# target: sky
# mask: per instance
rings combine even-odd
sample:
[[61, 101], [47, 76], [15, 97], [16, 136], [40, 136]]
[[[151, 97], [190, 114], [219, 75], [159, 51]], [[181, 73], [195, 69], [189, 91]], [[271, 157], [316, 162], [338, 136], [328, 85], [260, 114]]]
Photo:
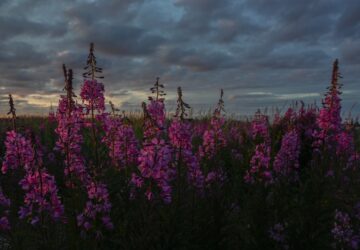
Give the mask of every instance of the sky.
[[358, 101], [360, 90], [360, 0], [300, 0], [112, 0], [0, 0], [0, 113], [5, 114], [7, 110], [7, 94], [13, 93], [18, 114], [47, 114], [51, 103], [55, 108], [63, 88], [62, 63], [75, 71], [74, 83], [78, 91], [82, 83], [82, 75], [88, 53], [89, 43], [94, 42], [98, 65], [103, 68], [107, 102], [111, 100], [121, 109], [136, 111], [149, 94], [149, 89], [158, 76], [165, 86], [167, 94], [167, 111], [175, 109], [177, 87], [182, 86], [185, 101], [193, 107], [195, 112], [206, 112], [217, 103], [220, 88], [224, 89], [227, 114], [250, 115], [258, 109], [283, 109], [297, 99], [309, 104], [316, 102], [319, 106], [330, 80], [332, 64], [335, 58], [339, 58], [343, 89], [343, 116], [351, 112], [354, 117], [360, 113]]

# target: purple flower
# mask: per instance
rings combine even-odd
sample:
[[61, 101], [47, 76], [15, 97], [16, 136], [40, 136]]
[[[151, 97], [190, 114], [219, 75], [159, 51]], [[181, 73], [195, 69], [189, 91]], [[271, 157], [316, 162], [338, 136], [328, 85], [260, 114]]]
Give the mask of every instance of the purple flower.
[[81, 90], [80, 95], [85, 106], [88, 115], [91, 110], [96, 110], [101, 113], [105, 110], [104, 85], [96, 80], [85, 80], [81, 88]]
[[19, 183], [25, 192], [24, 202], [24, 206], [20, 207], [19, 214], [20, 219], [24, 219], [27, 218], [31, 220], [31, 224], [36, 225], [39, 221], [40, 215], [44, 212], [48, 212], [51, 218], [55, 221], [62, 219], [64, 215], [64, 208], [62, 204], [58, 195], [58, 190], [55, 181], [54, 177], [48, 174], [45, 169], [33, 172], [29, 171], [23, 179]]
[[103, 227], [107, 230], [113, 230], [113, 225], [110, 218], [111, 206], [108, 191], [106, 185], [101, 183], [91, 182], [87, 187], [88, 200], [84, 209], [82, 213], [77, 216], [77, 222], [78, 226], [84, 230], [83, 233], [92, 231], [96, 235], [101, 232], [101, 228]]
[[18, 133], [14, 131], [8, 131], [5, 141], [6, 152], [2, 166], [2, 172], [3, 174], [7, 173], [8, 169], [16, 169], [22, 166], [26, 170], [31, 168], [34, 158], [34, 154], [30, 140], [26, 139], [25, 137]]
[[120, 118], [107, 116], [104, 120], [104, 126], [105, 134], [101, 141], [105, 143], [109, 150], [109, 155], [114, 165], [115, 166], [120, 169], [124, 169], [126, 167], [137, 164], [137, 159], [139, 154], [138, 143], [133, 128], [129, 125], [124, 123]]
[[205, 131], [203, 135], [203, 142], [199, 149], [199, 153], [200, 157], [205, 158], [210, 160], [214, 158], [220, 150], [226, 146], [226, 139], [223, 130], [223, 128], [225, 121], [224, 117], [219, 117], [213, 116], [211, 119], [210, 124], [210, 128], [206, 130]]
[[332, 79], [331, 84], [328, 91], [325, 95], [323, 102], [323, 106], [320, 110], [317, 120], [318, 129], [314, 131], [313, 135], [316, 139], [313, 144], [316, 151], [319, 151], [322, 147], [329, 151], [335, 155], [339, 156], [353, 152], [353, 138], [346, 132], [342, 131], [341, 106], [340, 92], [341, 86], [338, 81], [339, 75], [338, 59], [333, 64]]
[[351, 222], [350, 216], [346, 213], [336, 210], [335, 215], [335, 220], [333, 229], [331, 230], [334, 240], [335, 240], [334, 245], [338, 248], [340, 249], [344, 247], [351, 249], [358, 249], [360, 240], [360, 237], [354, 233], [354, 231], [352, 227]]
[[11, 204], [10, 199], [9, 199], [6, 197], [5, 196], [1, 188], [0, 190], [0, 208], [2, 208], [2, 211], [0, 219], [0, 231], [5, 231], [10, 229], [10, 223], [8, 218], [10, 205]]
[[250, 169], [247, 170], [244, 177], [245, 182], [250, 183], [254, 183], [258, 182], [267, 185], [273, 182], [273, 175], [270, 169], [270, 164], [271, 158], [270, 154], [271, 150], [270, 143], [270, 135], [268, 129], [268, 120], [267, 116], [263, 115], [258, 111], [255, 115], [255, 117], [252, 123], [252, 135], [254, 139], [262, 140], [262, 142], [256, 145], [255, 152], [250, 161]]
[[66, 181], [68, 187], [74, 187], [75, 179], [80, 180], [85, 186], [89, 181], [89, 176], [85, 167], [85, 161], [81, 153], [81, 144], [83, 141], [83, 137], [81, 131], [83, 120], [82, 107], [74, 104], [69, 106], [69, 102], [66, 96], [62, 96], [60, 100], [56, 116], [58, 124], [58, 127], [54, 130], [58, 135], [58, 139], [56, 143], [56, 147], [55, 149], [63, 153], [65, 160], [64, 159], [65, 167], [64, 172], [66, 177], [68, 177]]
[[171, 195], [172, 189], [170, 185], [171, 180], [173, 179], [176, 173], [175, 169], [171, 163], [172, 157], [172, 151], [168, 144], [166, 144], [164, 140], [160, 140], [155, 138], [143, 145], [143, 149], [141, 149], [140, 154], [138, 159], [139, 163], [138, 169], [140, 173], [141, 179], [137, 175], [133, 175], [132, 184], [137, 187], [143, 186], [143, 183], [148, 183], [146, 194], [147, 197], [150, 201], [152, 199], [153, 195], [151, 188], [151, 183], [157, 185], [160, 190], [160, 194], [163, 200], [167, 203], [171, 202]]
[[187, 168], [188, 180], [190, 184], [199, 189], [203, 188], [204, 181], [204, 177], [200, 167], [200, 164], [197, 158], [192, 151], [192, 136], [191, 131], [192, 133], [191, 124], [186, 120], [182, 120], [175, 118], [172, 122], [169, 128], [169, 138], [173, 148], [175, 152], [175, 158], [177, 162], [181, 161]]
[[282, 249], [289, 249], [289, 247], [286, 241], [285, 228], [283, 224], [279, 223], [278, 223], [269, 229], [269, 237], [281, 246]]
[[250, 183], [254, 183], [258, 182], [263, 183], [267, 185], [273, 182], [273, 178], [272, 174], [270, 170], [270, 146], [265, 143], [261, 143], [261, 144], [256, 145], [255, 153], [252, 157], [250, 163], [250, 169], [246, 171], [245, 177], [244, 178], [245, 182]]
[[285, 176], [297, 181], [298, 175], [299, 166], [300, 144], [300, 139], [297, 131], [294, 129], [285, 134], [282, 139], [280, 151], [278, 153], [275, 158], [273, 165], [274, 172], [280, 176]]

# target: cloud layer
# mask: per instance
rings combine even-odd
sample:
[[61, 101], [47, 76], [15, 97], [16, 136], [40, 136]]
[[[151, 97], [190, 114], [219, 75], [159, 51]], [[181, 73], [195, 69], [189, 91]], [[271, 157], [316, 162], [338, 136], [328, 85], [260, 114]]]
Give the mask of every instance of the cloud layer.
[[[340, 1], [334, 0], [304, 1], [276, 0], [164, 0], [125, 0], [119, 1], [101, 0], [45, 0], [2, 0], [0, 4], [0, 102], [2, 115], [7, 110], [6, 95], [11, 91], [17, 98], [18, 110], [23, 113], [47, 113], [51, 102], [57, 105], [57, 96], [61, 94], [63, 82], [61, 68], [62, 62], [74, 69], [77, 88], [81, 86], [81, 75], [90, 42], [94, 42], [99, 66], [103, 67], [108, 99], [125, 109], [139, 110], [141, 101], [147, 97], [148, 90], [158, 75], [168, 91], [169, 109], [173, 108], [177, 86], [182, 86], [186, 100], [197, 110], [206, 111], [217, 101], [220, 87], [225, 90], [227, 112], [245, 115], [253, 113], [257, 108], [282, 107], [294, 100], [303, 100], [308, 103], [319, 102], [330, 80], [332, 60], [339, 57], [344, 87], [344, 111], [349, 111], [359, 97], [360, 57], [360, 2], [356, 0]], [[356, 105], [352, 111], [355, 116], [360, 112], [360, 108]]]

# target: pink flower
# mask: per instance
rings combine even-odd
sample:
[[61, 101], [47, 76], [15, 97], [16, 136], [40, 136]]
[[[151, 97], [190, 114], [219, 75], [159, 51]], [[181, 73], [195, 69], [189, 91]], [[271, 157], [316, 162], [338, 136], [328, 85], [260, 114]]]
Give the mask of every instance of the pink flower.
[[138, 142], [135, 136], [133, 128], [129, 125], [124, 123], [120, 118], [107, 116], [104, 120], [104, 126], [105, 134], [101, 141], [105, 143], [109, 150], [109, 155], [113, 163], [117, 168], [122, 169], [131, 165], [137, 164], [137, 160], [139, 153], [138, 146]]
[[320, 110], [317, 122], [319, 129], [313, 133], [316, 140], [313, 144], [314, 148], [318, 150], [323, 147], [335, 153], [337, 150], [337, 135], [341, 132], [342, 128], [341, 123], [341, 107], [340, 90], [341, 86], [338, 82], [339, 73], [338, 70], [338, 60], [336, 60], [333, 65], [332, 80], [331, 85], [328, 92], [327, 92], [323, 101], [323, 106]]
[[84, 84], [82, 85], [80, 95], [85, 106], [88, 115], [91, 110], [96, 110], [101, 113], [105, 110], [104, 85], [96, 80], [84, 80]]
[[259, 110], [257, 113], [256, 111], [255, 117], [251, 125], [251, 131], [253, 139], [255, 139], [258, 137], [259, 137], [265, 140], [269, 140], [270, 134], [269, 136], [268, 123], [268, 117], [265, 115], [261, 114], [261, 113]]
[[255, 118], [252, 123], [252, 137], [264, 141], [256, 145], [255, 152], [251, 159], [250, 164], [250, 169], [246, 171], [245, 177], [244, 178], [245, 182], [250, 183], [254, 183], [258, 182], [263, 183], [267, 185], [273, 182], [273, 175], [270, 169], [270, 161], [271, 159], [270, 154], [271, 150], [270, 139], [270, 135], [268, 129], [268, 118], [260, 113], [260, 111], [258, 111], [255, 116]]
[[23, 179], [19, 183], [24, 191], [26, 192], [24, 199], [24, 206], [20, 207], [19, 216], [22, 220], [26, 218], [31, 219], [31, 224], [36, 224], [39, 222], [39, 218], [43, 212], [48, 212], [51, 218], [56, 221], [62, 219], [64, 214], [64, 208], [62, 204], [58, 195], [58, 191], [57, 187], [55, 183], [54, 177], [48, 174], [45, 169], [33, 172], [29, 171]]
[[147, 105], [147, 109], [153, 120], [155, 121], [158, 128], [163, 129], [165, 124], [165, 109], [164, 102], [159, 100], [151, 100], [149, 104]]
[[[132, 184], [136, 186], [143, 185], [142, 183], [145, 182], [150, 184], [153, 183], [158, 186], [160, 190], [160, 194], [163, 199], [165, 203], [171, 202], [171, 195], [172, 189], [170, 185], [171, 180], [175, 177], [176, 172], [171, 162], [172, 158], [172, 152], [170, 147], [166, 144], [164, 140], [155, 138], [150, 141], [146, 143], [141, 151], [138, 159], [139, 163], [138, 169], [140, 172], [141, 180], [135, 175], [133, 175]], [[148, 199], [152, 199], [153, 195], [151, 189], [151, 184], [147, 188], [146, 195]]]
[[215, 117], [215, 116], [211, 118], [210, 125], [209, 129], [205, 130], [204, 134], [203, 135], [203, 142], [199, 149], [199, 153], [200, 157], [208, 159], [213, 159], [218, 153], [221, 149], [225, 147], [227, 143], [223, 131], [223, 126], [225, 122], [225, 121], [224, 117]]
[[83, 142], [83, 138], [81, 132], [83, 121], [82, 107], [74, 104], [69, 108], [68, 102], [69, 103], [66, 96], [62, 96], [60, 100], [56, 116], [58, 123], [58, 127], [54, 130], [58, 135], [58, 139], [56, 143], [56, 147], [55, 149], [62, 152], [65, 158], [64, 162], [65, 166], [64, 172], [66, 177], [68, 177], [67, 184], [69, 187], [73, 187], [75, 179], [79, 180], [86, 185], [89, 180], [89, 176], [85, 167], [85, 161], [81, 153], [81, 143]]
[[110, 218], [111, 206], [108, 191], [106, 185], [101, 183], [91, 182], [87, 187], [88, 200], [84, 209], [82, 213], [77, 216], [77, 225], [85, 231], [82, 233], [88, 232], [92, 232], [96, 234], [101, 233], [101, 228], [103, 227], [107, 230], [112, 230], [114, 226]]
[[358, 249], [359, 247], [360, 242], [360, 238], [354, 231], [351, 220], [350, 216], [347, 213], [336, 210], [335, 215], [335, 219], [334, 226], [331, 232], [335, 241], [334, 244], [337, 249]]
[[354, 152], [354, 143], [353, 136], [350, 132], [346, 131], [341, 131], [335, 136], [337, 143], [336, 154], [339, 156], [347, 155], [351, 154], [350, 155]]
[[5, 231], [10, 230], [10, 225], [9, 221], [8, 216], [2, 216], [0, 219], [0, 231]]
[[165, 107], [163, 101], [159, 100], [153, 100], [153, 98], [147, 106], [144, 102], [143, 105], [144, 115], [143, 134], [144, 140], [151, 140], [152, 138], [161, 136], [161, 132], [164, 130], [165, 122]]
[[3, 174], [7, 173], [8, 169], [16, 169], [22, 166], [26, 170], [30, 169], [34, 158], [34, 154], [30, 140], [27, 139], [20, 134], [10, 130], [7, 134], [5, 141], [6, 152], [2, 166], [2, 172]]
[[190, 123], [186, 120], [182, 120], [175, 118], [172, 122], [169, 128], [169, 138], [175, 152], [175, 158], [177, 162], [182, 161], [187, 168], [188, 178], [189, 183], [195, 187], [199, 189], [203, 189], [204, 178], [203, 174], [201, 170], [199, 161], [192, 151], [192, 128]]
[[256, 146], [255, 153], [251, 159], [250, 164], [250, 169], [246, 171], [246, 174], [244, 178], [246, 183], [253, 183], [258, 182], [266, 184], [268, 184], [272, 183], [273, 179], [272, 172], [271, 174], [270, 167], [270, 146], [265, 143], [261, 143]]
[[9, 209], [11, 204], [10, 199], [6, 198], [2, 190], [0, 188], [0, 208], [3, 208], [2, 211], [0, 219], [0, 231], [5, 231], [10, 230], [10, 224], [8, 216], [10, 211]]
[[297, 179], [298, 177], [299, 164], [300, 146], [300, 139], [297, 131], [294, 129], [285, 134], [282, 139], [281, 146], [280, 150], [276, 156], [273, 164], [274, 172], [281, 176], [285, 176], [292, 179]]

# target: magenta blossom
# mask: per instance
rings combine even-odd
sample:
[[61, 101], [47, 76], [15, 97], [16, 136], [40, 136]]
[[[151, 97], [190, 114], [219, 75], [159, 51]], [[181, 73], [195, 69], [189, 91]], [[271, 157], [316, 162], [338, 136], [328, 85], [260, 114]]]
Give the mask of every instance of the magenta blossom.
[[268, 118], [267, 116], [260, 113], [260, 111], [258, 111], [255, 115], [255, 117], [251, 125], [251, 131], [253, 139], [256, 139], [258, 136], [266, 141], [268, 141], [270, 138], [268, 127], [269, 121], [268, 123]]
[[151, 99], [149, 104], [147, 105], [143, 102], [144, 115], [143, 134], [144, 140], [151, 140], [151, 139], [156, 137], [160, 137], [165, 125], [165, 108], [164, 104], [162, 100], [155, 100]]
[[165, 124], [165, 117], [166, 115], [165, 110], [165, 106], [163, 101], [159, 100], [151, 100], [149, 104], [147, 105], [147, 109], [149, 113], [153, 119], [156, 123], [157, 127], [161, 128], [160, 129], [164, 128]]
[[333, 237], [335, 241], [334, 244], [337, 249], [359, 249], [360, 237], [354, 232], [350, 217], [347, 213], [342, 212], [338, 210], [336, 210], [335, 215], [335, 220], [333, 229], [331, 230]]
[[203, 142], [199, 149], [199, 153], [200, 157], [208, 159], [213, 159], [221, 149], [225, 147], [227, 142], [223, 131], [223, 128], [225, 121], [224, 117], [219, 117], [213, 116], [210, 122], [210, 128], [206, 130], [205, 131], [203, 135]]
[[112, 230], [114, 227], [110, 217], [111, 208], [111, 204], [109, 200], [109, 196], [108, 191], [106, 185], [101, 183], [91, 182], [87, 187], [88, 200], [85, 207], [83, 212], [77, 216], [77, 223], [79, 227], [81, 227], [84, 233], [89, 232], [94, 232], [97, 239], [102, 237], [101, 228], [103, 227], [107, 230]]
[[175, 118], [172, 122], [169, 128], [169, 138], [173, 148], [175, 152], [175, 158], [177, 162], [182, 161], [187, 168], [188, 178], [189, 183], [199, 189], [202, 189], [204, 182], [204, 178], [203, 174], [201, 170], [199, 161], [192, 151], [192, 133], [191, 135], [192, 128], [190, 123], [186, 120], [182, 120]]
[[252, 123], [252, 130], [251, 128], [253, 138], [264, 141], [256, 145], [255, 152], [251, 159], [250, 164], [250, 169], [246, 171], [245, 177], [244, 178], [246, 183], [254, 183], [258, 182], [263, 183], [266, 185], [273, 182], [273, 175], [270, 168], [271, 155], [270, 157], [271, 150], [270, 139], [270, 135], [268, 127], [268, 120], [267, 116], [263, 115], [258, 111], [255, 116], [255, 118]]
[[0, 188], [0, 208], [4, 209], [1, 211], [3, 211], [0, 216], [0, 231], [6, 231], [10, 229], [10, 225], [9, 218], [8, 218], [10, 210], [9, 210], [11, 202], [10, 201], [4, 194], [2, 190]]
[[100, 113], [101, 113], [105, 110], [104, 85], [96, 80], [85, 80], [84, 83], [81, 88], [81, 91], [80, 95], [85, 106], [88, 115], [91, 110], [96, 110]]
[[133, 128], [129, 125], [124, 123], [120, 118], [107, 116], [104, 120], [104, 125], [105, 135], [102, 139], [102, 142], [104, 142], [108, 148], [110, 157], [113, 163], [117, 168], [122, 169], [130, 165], [136, 164], [139, 153], [138, 146], [138, 142], [135, 136]]
[[[141, 151], [138, 159], [139, 163], [138, 168], [140, 172], [140, 176], [133, 175], [132, 182], [134, 186], [138, 186], [143, 183], [148, 185], [146, 195], [149, 200], [153, 198], [151, 186], [153, 182], [160, 190], [160, 194], [165, 203], [171, 203], [171, 195], [172, 189], [170, 185], [171, 180], [173, 179], [176, 173], [174, 166], [171, 162], [172, 158], [172, 151], [170, 147], [166, 144], [164, 140], [160, 140], [154, 137], [150, 142], [146, 143]], [[141, 177], [142, 181], [139, 181]]]
[[33, 225], [38, 223], [45, 212], [49, 214], [50, 218], [56, 221], [63, 219], [64, 212], [64, 208], [62, 204], [58, 195], [58, 190], [55, 181], [54, 177], [50, 175], [44, 170], [35, 171], [34, 173], [28, 172], [24, 178], [19, 183], [24, 191], [26, 192], [24, 200], [25, 205], [21, 207], [19, 213], [19, 217], [22, 219], [28, 218]]
[[5, 140], [5, 144], [6, 150], [5, 158], [2, 165], [2, 172], [3, 174], [7, 173], [8, 169], [16, 169], [22, 166], [26, 170], [30, 169], [34, 158], [34, 154], [30, 140], [26, 139], [25, 137], [18, 133], [14, 131], [9, 131]]
[[285, 250], [289, 249], [289, 247], [287, 243], [284, 224], [280, 223], [278, 223], [273, 226], [273, 227], [270, 228], [269, 233], [269, 237], [274, 241], [282, 247], [280, 248]]
[[338, 60], [336, 60], [333, 65], [332, 80], [331, 85], [328, 92], [327, 92], [323, 101], [323, 106], [320, 110], [317, 122], [319, 129], [315, 131], [313, 135], [316, 139], [313, 145], [316, 150], [318, 151], [323, 148], [328, 150], [334, 153], [337, 151], [337, 138], [342, 129], [341, 120], [341, 107], [340, 90], [341, 86], [338, 82], [339, 75], [338, 68]]
[[256, 146], [255, 153], [251, 159], [250, 164], [250, 169], [246, 171], [246, 174], [244, 178], [246, 183], [253, 183], [258, 182], [266, 184], [268, 184], [272, 183], [273, 179], [273, 177], [272, 173], [270, 169], [270, 146], [265, 143], [261, 143]]
[[73, 107], [68, 107], [68, 101], [65, 96], [62, 96], [59, 102], [58, 110], [56, 115], [58, 123], [58, 126], [55, 130], [59, 137], [56, 143], [56, 150], [61, 151], [65, 157], [64, 161], [65, 165], [64, 174], [68, 177], [67, 182], [67, 186], [74, 186], [75, 179], [79, 180], [86, 185], [89, 180], [89, 176], [86, 170], [85, 165], [85, 161], [81, 153], [81, 144], [83, 141], [83, 137], [81, 131], [83, 120], [82, 108], [78, 105], [73, 105]]
[[281, 146], [280, 150], [276, 156], [273, 164], [273, 168], [275, 173], [280, 176], [285, 176], [292, 179], [296, 180], [298, 177], [299, 166], [300, 146], [300, 139], [297, 131], [294, 129], [285, 134], [282, 139]]

